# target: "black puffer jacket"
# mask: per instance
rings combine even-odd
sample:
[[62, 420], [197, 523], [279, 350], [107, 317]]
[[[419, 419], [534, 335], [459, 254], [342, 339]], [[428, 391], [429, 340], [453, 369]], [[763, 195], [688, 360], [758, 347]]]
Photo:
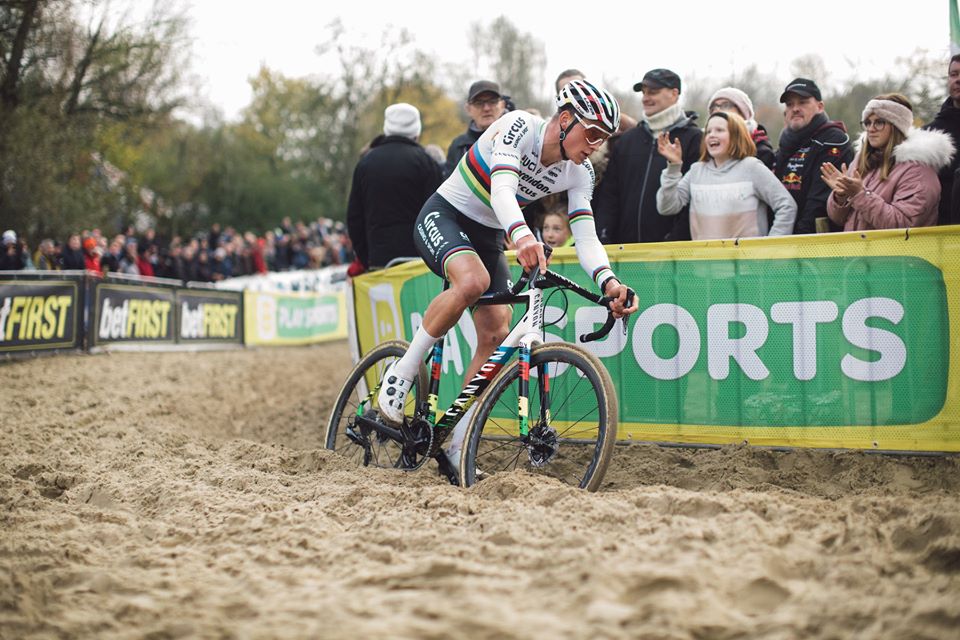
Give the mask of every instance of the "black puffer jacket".
[[[662, 172], [667, 167], [667, 160], [658, 153], [656, 137], [644, 121], [637, 126], [621, 135], [610, 156], [606, 171], [593, 199], [594, 216], [599, 238], [605, 244], [617, 244], [689, 239], [689, 217], [687, 207], [677, 216], [661, 216], [657, 210], [656, 198]], [[697, 116], [695, 112], [688, 112], [669, 129], [670, 140], [680, 140], [683, 156], [682, 172], [686, 172], [699, 158], [702, 133], [695, 123]]]
[[441, 183], [441, 168], [417, 142], [402, 136], [379, 136], [371, 143], [371, 147], [358, 163], [354, 171], [347, 213], [348, 232], [358, 258], [367, 268], [382, 267], [395, 257], [414, 257], [418, 255], [413, 242], [413, 229], [422, 205]]
[[960, 224], [960, 193], [954, 193], [960, 186], [960, 182], [956, 178], [956, 174], [960, 166], [960, 108], [955, 107], [951, 98], [947, 98], [934, 120], [922, 128], [927, 129], [936, 129], [949, 134], [957, 150], [950, 164], [940, 170], [939, 175], [941, 186], [941, 198], [939, 207], [938, 224]]

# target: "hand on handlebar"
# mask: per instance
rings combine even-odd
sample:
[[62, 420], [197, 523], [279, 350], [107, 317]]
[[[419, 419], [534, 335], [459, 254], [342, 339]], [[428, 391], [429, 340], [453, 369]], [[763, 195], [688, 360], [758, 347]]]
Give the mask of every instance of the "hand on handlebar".
[[638, 303], [637, 296], [633, 295], [628, 307], [627, 299], [630, 289], [618, 281], [614, 279], [609, 281], [604, 292], [607, 297], [611, 298], [610, 310], [614, 317], [619, 319], [638, 311]]
[[528, 235], [521, 238], [516, 242], [517, 254], [517, 259], [525, 271], [529, 272], [535, 267], [539, 267], [541, 275], [545, 271], [548, 263], [548, 259], [545, 254], [544, 249], [544, 245], [536, 240], [533, 236]]

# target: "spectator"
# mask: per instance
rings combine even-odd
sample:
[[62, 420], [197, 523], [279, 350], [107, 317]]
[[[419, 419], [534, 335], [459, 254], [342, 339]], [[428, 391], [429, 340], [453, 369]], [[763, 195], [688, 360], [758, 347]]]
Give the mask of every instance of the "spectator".
[[43, 239], [40, 243], [35, 260], [36, 269], [44, 271], [57, 271], [61, 269], [60, 263], [56, 251], [56, 247], [52, 239]]
[[756, 156], [767, 168], [772, 170], [775, 165], [775, 154], [765, 127], [756, 121], [753, 103], [747, 94], [738, 88], [726, 87], [715, 92], [708, 102], [708, 113], [712, 114], [718, 111], [735, 112], [743, 118], [756, 148]]
[[563, 211], [549, 211], [541, 217], [540, 225], [543, 242], [553, 248], [568, 246], [573, 246], [573, 239], [568, 217]]
[[446, 159], [442, 147], [436, 144], [427, 144], [424, 148], [427, 153], [438, 165], [442, 170], [445, 165]]
[[[923, 127], [925, 129], [939, 130], [949, 134], [956, 148], [960, 143], [960, 53], [951, 58], [948, 68], [947, 97], [933, 121]], [[956, 180], [956, 174], [960, 166], [960, 153], [956, 153], [949, 164], [939, 171], [939, 181], [941, 185], [941, 192], [938, 216], [938, 225], [960, 224], [960, 181]]]
[[[683, 152], [679, 141], [670, 141], [665, 131], [658, 138], [659, 152], [669, 162], [661, 178], [661, 186], [657, 194], [658, 209], [662, 215], [675, 215], [688, 205], [691, 237], [695, 240], [791, 234], [797, 210], [796, 204], [783, 186], [755, 155], [756, 148], [745, 122], [737, 113], [718, 111], [709, 117], [700, 151], [700, 160], [684, 175], [680, 174]], [[768, 225], [767, 207], [774, 211], [773, 226]]]
[[120, 273], [127, 275], [140, 275], [139, 262], [140, 262], [137, 249], [137, 239], [128, 236], [124, 249], [124, 254], [120, 261]]
[[221, 246], [214, 251], [214, 258], [210, 266], [210, 273], [212, 281], [222, 281], [232, 276], [231, 262], [227, 259], [227, 250]]
[[863, 134], [860, 139], [860, 147], [850, 167], [843, 166], [843, 173], [828, 161], [822, 164], [822, 180], [832, 191], [827, 203], [827, 210], [831, 219], [846, 231], [931, 226], [937, 223], [940, 183], [936, 172], [949, 165], [956, 148], [948, 133], [937, 130], [919, 130], [914, 128], [912, 105], [904, 95], [893, 93], [878, 96], [868, 102], [862, 114]]
[[563, 71], [558, 75], [555, 81], [555, 94], [559, 94], [562, 88], [571, 81], [578, 80], [586, 80], [585, 74], [581, 71], [575, 68], [571, 68]]
[[123, 257], [123, 236], [118, 235], [111, 241], [107, 251], [101, 257], [101, 269], [104, 274], [111, 273], [118, 273], [121, 269], [120, 263]]
[[184, 246], [182, 252], [183, 275], [181, 279], [186, 282], [195, 281], [199, 281], [198, 272], [197, 245], [191, 242]]
[[695, 123], [697, 116], [692, 112], [684, 112], [679, 101], [681, 81], [677, 74], [667, 69], [655, 69], [646, 73], [641, 82], [634, 85], [634, 90], [643, 93], [643, 118], [638, 126], [622, 134], [611, 152], [608, 166], [593, 201], [598, 236], [603, 243], [656, 242], [689, 238], [689, 225], [685, 208], [675, 218], [660, 216], [657, 207], [657, 195], [663, 170], [667, 168], [667, 160], [658, 152], [657, 135], [666, 131], [671, 141], [679, 140], [683, 151], [682, 174], [698, 159], [702, 133]]
[[139, 247], [138, 244], [137, 261], [137, 267], [141, 276], [154, 277], [155, 275], [154, 267], [155, 257], [153, 254], [156, 248], [149, 246]]
[[825, 160], [838, 167], [851, 161], [853, 153], [845, 125], [839, 121], [830, 121], [825, 111], [820, 90], [812, 79], [796, 78], [788, 84], [779, 100], [785, 105], [785, 126], [780, 138], [776, 159], [775, 173], [797, 203], [798, 211], [793, 233], [802, 234], [814, 233], [817, 229], [815, 220], [826, 216], [826, 202], [831, 190], [821, 178], [820, 167]]
[[83, 240], [84, 268], [85, 270], [94, 272], [98, 274], [102, 274], [100, 263], [100, 257], [98, 253], [97, 240], [93, 237], [88, 237]]
[[421, 130], [420, 113], [414, 106], [404, 103], [388, 106], [384, 113], [383, 135], [375, 138], [368, 153], [358, 162], [354, 171], [347, 212], [348, 232], [359, 259], [366, 269], [385, 267], [394, 258], [418, 256], [413, 237], [415, 222], [422, 206], [438, 187], [442, 179], [440, 168], [417, 142]]
[[195, 281], [204, 282], [213, 282], [213, 274], [208, 253], [204, 251], [198, 251], [196, 257], [194, 279]]
[[467, 131], [454, 139], [448, 149], [444, 177], [451, 175], [457, 168], [459, 162], [469, 149], [479, 138], [482, 133], [505, 112], [505, 104], [498, 84], [494, 82], [485, 80], [480, 80], [475, 82], [470, 86], [465, 107], [467, 113], [471, 119]]
[[2, 254], [0, 254], [0, 271], [11, 270], [22, 270], [26, 268], [26, 261], [18, 243], [16, 231], [11, 230], [3, 231], [2, 240]]
[[64, 270], [85, 270], [85, 264], [84, 256], [82, 248], [80, 236], [77, 234], [73, 234], [68, 237], [67, 246], [63, 251], [61, 262]]

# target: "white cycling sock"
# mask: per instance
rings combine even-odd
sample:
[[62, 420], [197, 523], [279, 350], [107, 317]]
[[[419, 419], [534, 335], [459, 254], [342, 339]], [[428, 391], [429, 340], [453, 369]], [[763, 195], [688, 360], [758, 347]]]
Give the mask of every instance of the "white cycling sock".
[[424, 360], [428, 352], [438, 338], [431, 336], [421, 324], [415, 334], [407, 351], [396, 364], [394, 369], [394, 373], [407, 380], [412, 380], [416, 377], [419, 366]]
[[466, 411], [458, 422], [453, 431], [450, 438], [449, 443], [445, 450], [446, 453], [449, 458], [459, 457], [465, 437], [467, 428], [477, 406], [477, 402], [473, 402], [475, 403]]

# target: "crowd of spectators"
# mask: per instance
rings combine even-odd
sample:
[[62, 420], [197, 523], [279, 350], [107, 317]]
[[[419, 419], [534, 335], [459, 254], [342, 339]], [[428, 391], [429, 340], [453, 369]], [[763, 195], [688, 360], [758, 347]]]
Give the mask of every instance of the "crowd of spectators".
[[[960, 182], [953, 179], [960, 166], [960, 55], [949, 61], [946, 98], [935, 120], [919, 129], [908, 97], [889, 93], [869, 100], [856, 127], [830, 118], [815, 80], [799, 77], [787, 84], [781, 96], [784, 127], [776, 146], [756, 118], [750, 96], [733, 86], [716, 90], [708, 102], [705, 126], [681, 103], [681, 77], [667, 69], [650, 69], [632, 89], [642, 95], [643, 111], [636, 120], [625, 114], [617, 131], [590, 156], [597, 174], [592, 206], [598, 235], [607, 244], [923, 226], [960, 223]], [[393, 104], [384, 113], [384, 133], [371, 142], [355, 172], [346, 225], [323, 217], [309, 224], [285, 218], [277, 228], [258, 236], [215, 224], [205, 233], [163, 241], [151, 228], [138, 235], [133, 229], [109, 237], [97, 229], [70, 236], [64, 243], [44, 238], [33, 253], [14, 229], [3, 232], [0, 270], [39, 269], [81, 269], [207, 282], [243, 275], [348, 264], [352, 275], [416, 253], [411, 249], [412, 227], [423, 201], [444, 177], [454, 173], [478, 137], [514, 105], [496, 82], [481, 79], [470, 85], [463, 108], [470, 121], [466, 131], [449, 145], [445, 159], [437, 148], [425, 149], [419, 145], [420, 117], [415, 105]], [[559, 193], [531, 203], [523, 212], [529, 226], [544, 240], [559, 247], [570, 242], [565, 196]], [[570, 68], [557, 76], [557, 91], [571, 79], [585, 79], [583, 72]]]
[[209, 230], [188, 237], [174, 236], [168, 240], [160, 237], [152, 227], [138, 234], [133, 227], [114, 235], [106, 235], [99, 229], [86, 230], [68, 237], [64, 243], [50, 238], [41, 240], [33, 252], [23, 237], [11, 229], [3, 232], [0, 270], [85, 270], [101, 274], [112, 273], [175, 279], [180, 281], [215, 282], [233, 277], [303, 269], [318, 269], [326, 266], [348, 264], [354, 259], [352, 246], [344, 223], [324, 218], [308, 223], [285, 217], [278, 227], [259, 236], [250, 231], [241, 234], [232, 227], [214, 223]]
[[[595, 178], [592, 208], [597, 235], [605, 245], [915, 227], [960, 223], [960, 182], [953, 179], [960, 166], [960, 54], [949, 61], [946, 98], [936, 119], [922, 128], [907, 97], [899, 94], [881, 94], [868, 101], [857, 124], [832, 119], [816, 80], [797, 77], [786, 84], [781, 95], [783, 126], [778, 140], [773, 140], [758, 120], [750, 96], [737, 87], [716, 88], [705, 105], [683, 104], [681, 76], [666, 68], [648, 70], [632, 88], [641, 95], [642, 110], [635, 119], [622, 113], [619, 129], [589, 155]], [[352, 206], [347, 219], [359, 255], [351, 273], [382, 267], [391, 258], [412, 255], [409, 239], [418, 215], [435, 179], [418, 144], [420, 125], [416, 106], [402, 103], [386, 109], [384, 134], [404, 133], [404, 155], [377, 147], [358, 163], [351, 195]], [[469, 122], [465, 131], [451, 142], [442, 166], [445, 179], [456, 173], [470, 176], [470, 147], [513, 106], [498, 82], [478, 79], [469, 86], [463, 108]], [[571, 244], [567, 196], [560, 192], [527, 203], [522, 211], [527, 224], [541, 240], [555, 247]], [[570, 80], [590, 81], [580, 70], [561, 71], [554, 86], [558, 94]], [[409, 130], [395, 131], [391, 109], [411, 114]], [[368, 256], [361, 246], [376, 246], [376, 256]], [[706, 107], [706, 119], [692, 109]], [[385, 144], [381, 135], [371, 147]], [[470, 185], [482, 191], [488, 184]], [[377, 166], [372, 156], [384, 159]]]

